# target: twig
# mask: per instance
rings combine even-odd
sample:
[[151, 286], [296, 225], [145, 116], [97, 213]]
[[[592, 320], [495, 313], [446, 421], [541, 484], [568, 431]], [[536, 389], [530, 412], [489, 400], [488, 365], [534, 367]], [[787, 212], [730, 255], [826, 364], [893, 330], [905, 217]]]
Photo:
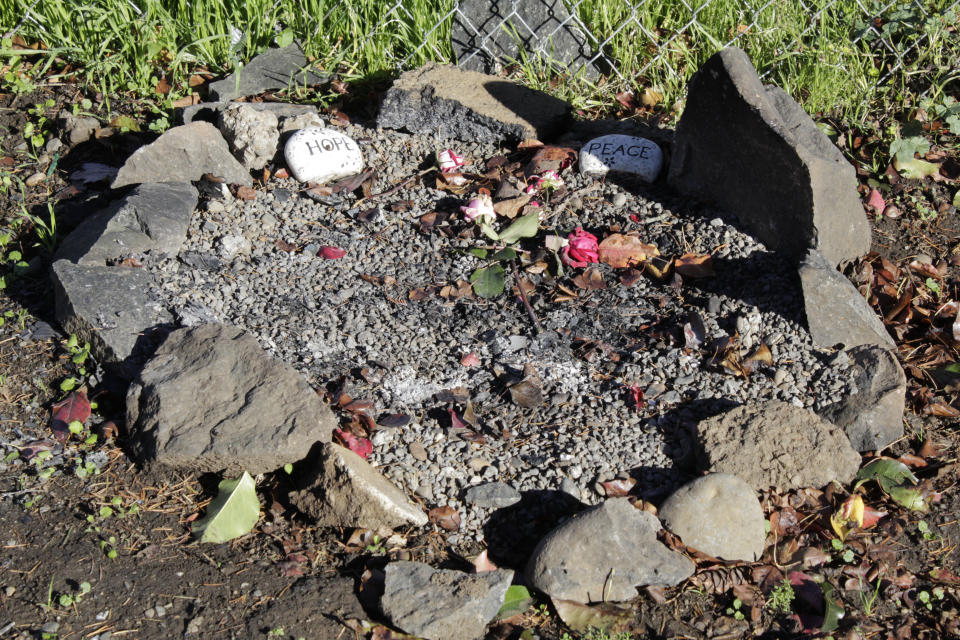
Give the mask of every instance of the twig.
[[425, 169], [408, 177], [399, 183], [389, 189], [362, 199], [354, 205], [357, 206], [362, 203], [376, 198], [388, 196], [398, 191], [412, 181], [436, 170], [432, 166], [431, 168]]
[[522, 301], [534, 326], [536, 333], [540, 333], [542, 330], [540, 323], [528, 299], [521, 282], [518, 268], [515, 260], [511, 260], [514, 275], [520, 295]]

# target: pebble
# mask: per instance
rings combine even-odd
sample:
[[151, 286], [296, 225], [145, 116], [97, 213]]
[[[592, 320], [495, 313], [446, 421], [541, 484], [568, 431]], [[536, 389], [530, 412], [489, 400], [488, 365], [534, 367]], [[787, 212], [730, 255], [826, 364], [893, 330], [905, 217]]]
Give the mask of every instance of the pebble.
[[42, 183], [46, 180], [46, 174], [43, 172], [37, 172], [30, 175], [24, 182], [27, 187], [35, 187]]
[[59, 631], [60, 623], [55, 621], [51, 621], [43, 624], [40, 630], [44, 633], [51, 634], [55, 634]]
[[[500, 297], [491, 304], [475, 299], [460, 304], [433, 293], [414, 300], [414, 291], [465, 280], [484, 262], [465, 252], [479, 241], [456, 238], [467, 226], [451, 218], [454, 237], [419, 232], [419, 218], [450, 196], [416, 180], [378, 201], [383, 218], [361, 223], [354, 194], [337, 194], [317, 201], [301, 196], [295, 179], [273, 180], [250, 201], [232, 201], [219, 215], [195, 215], [180, 257], [193, 255], [192, 265], [175, 257], [147, 256], [145, 264], [157, 277], [156, 295], [176, 312], [199, 304], [218, 320], [248, 329], [269, 353], [293, 365], [314, 385], [365, 368], [374, 382], [358, 381], [358, 395], [373, 400], [372, 414], [401, 413], [417, 417], [402, 429], [376, 431], [371, 461], [390, 480], [417, 496], [427, 508], [449, 504], [464, 513], [464, 490], [502, 481], [517, 491], [554, 491], [580, 483], [581, 499], [591, 505], [603, 500], [604, 490], [589, 491], [598, 477], [634, 470], [639, 491], [662, 492], [688, 479], [668, 453], [684, 449], [689, 423], [716, 413], [724, 404], [771, 396], [814, 409], [832, 403], [848, 387], [847, 369], [816, 351], [803, 325], [802, 300], [793, 285], [793, 268], [713, 213], [683, 209], [683, 204], [651, 201], [609, 181], [550, 221], [563, 234], [578, 226], [600, 230], [624, 223], [623, 207], [645, 220], [659, 216], [663, 222], [641, 227], [641, 240], [657, 245], [662, 254], [707, 253], [724, 244], [717, 257], [745, 272], [735, 277], [721, 271], [724, 293], [713, 293], [712, 281], [684, 281], [682, 293], [645, 277], [626, 289], [605, 265], [599, 265], [608, 287], [583, 293], [588, 303], [556, 304], [539, 295], [532, 300], [543, 330], [536, 336], [524, 309]], [[373, 192], [387, 191], [418, 170], [437, 148], [451, 147], [477, 162], [466, 171], [478, 171], [483, 160], [500, 152], [494, 145], [439, 140], [349, 125], [343, 132], [361, 144], [367, 165], [386, 168], [374, 177]], [[774, 366], [744, 380], [716, 367], [707, 369], [705, 347], [686, 354], [666, 333], [680, 326], [699, 299], [697, 309], [712, 340], [737, 330], [773, 345]], [[463, 430], [451, 429], [447, 404], [437, 394], [460, 387], [471, 396], [483, 442], [462, 440]], [[532, 366], [548, 401], [533, 409], [518, 408], [497, 385], [522, 378], [525, 365]], [[573, 337], [605, 343], [622, 354], [617, 364], [598, 349], [591, 359], [572, 354]], [[648, 404], [639, 412], [624, 398], [624, 387], [640, 385]], [[595, 183], [593, 179], [569, 169], [562, 174], [571, 192]], [[483, 518], [465, 519], [460, 531], [468, 541], [483, 533]], [[322, 246], [343, 248], [347, 255], [333, 261], [316, 257]], [[679, 222], [692, 228], [681, 247], [671, 226]], [[815, 392], [786, 383], [793, 379], [817, 379]], [[464, 353], [474, 353], [482, 365], [468, 369], [459, 362]], [[280, 239], [303, 248], [289, 253], [275, 246]], [[659, 322], [666, 332], [656, 336], [646, 328]], [[791, 374], [774, 383], [779, 369]]]

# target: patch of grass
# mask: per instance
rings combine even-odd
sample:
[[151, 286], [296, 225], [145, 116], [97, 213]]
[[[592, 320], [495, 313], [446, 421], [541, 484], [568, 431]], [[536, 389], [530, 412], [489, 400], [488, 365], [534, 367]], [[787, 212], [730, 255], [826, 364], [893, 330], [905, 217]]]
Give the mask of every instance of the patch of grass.
[[[568, 0], [568, 5], [591, 33], [591, 44], [616, 66], [620, 73], [595, 85], [580, 77], [554, 86], [549, 81], [555, 70], [523, 56], [517, 67], [526, 81], [581, 100], [581, 107], [613, 106], [616, 90], [653, 88], [663, 95], [667, 110], [682, 99], [687, 80], [703, 61], [728, 43], [744, 47], [767, 82], [774, 82], [802, 101], [807, 111], [842, 115], [860, 121], [878, 96], [910, 101], [922, 94], [939, 101], [958, 76], [959, 37], [953, 29], [958, 13], [949, 0], [927, 0], [921, 3], [862, 3], [855, 0], [813, 0], [807, 3], [759, 3], [755, 9], [741, 0], [696, 0], [687, 3], [653, 0], [637, 4], [626, 0]], [[88, 85], [107, 95], [121, 90], [156, 99], [156, 86], [162, 76], [173, 89], [158, 101], [158, 110], [190, 90], [186, 80], [199, 64], [217, 75], [236, 69], [265, 48], [297, 40], [320, 66], [349, 78], [366, 77], [430, 61], [452, 61], [453, 54], [449, 39], [454, 15], [454, 0], [406, 0], [400, 2], [309, 0], [99, 0], [78, 5], [68, 0], [0, 0], [0, 31], [47, 47], [39, 51], [14, 49], [8, 37], [0, 51], [7, 60], [3, 85], [24, 93], [36, 75], [29, 65], [51, 65], [56, 57], [74, 64]], [[889, 74], [891, 80], [878, 94], [876, 84]]]

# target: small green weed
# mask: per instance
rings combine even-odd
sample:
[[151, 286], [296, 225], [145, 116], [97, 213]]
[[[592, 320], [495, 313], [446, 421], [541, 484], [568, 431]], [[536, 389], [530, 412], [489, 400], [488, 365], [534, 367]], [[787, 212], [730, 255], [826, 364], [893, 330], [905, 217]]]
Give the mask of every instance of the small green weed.
[[861, 587], [860, 596], [864, 611], [868, 617], [872, 614], [874, 606], [879, 594], [882, 582], [882, 578], [878, 577], [872, 593], [867, 590], [863, 589], [862, 578], [861, 579]]
[[783, 613], [787, 613], [791, 611], [793, 601], [795, 597], [795, 592], [789, 580], [785, 578], [782, 582], [777, 585], [770, 593], [766, 603], [768, 608], [775, 612]]
[[734, 619], [739, 621], [745, 619], [745, 614], [743, 610], [743, 603], [739, 598], [735, 598], [732, 603], [732, 606], [727, 608], [726, 611], [727, 615], [732, 615]]
[[574, 640], [574, 636], [578, 640], [633, 640], [633, 635], [626, 632], [611, 632], [595, 627], [589, 627], [586, 632], [571, 636], [566, 632], [561, 636], [561, 640]]
[[917, 522], [917, 528], [922, 537], [926, 541], [934, 541], [939, 539], [940, 537], [937, 533], [931, 530], [929, 524], [925, 520], [921, 520]]
[[917, 601], [921, 603], [928, 611], [932, 611], [935, 603], [943, 601], [945, 593], [942, 587], [935, 587], [930, 591], [922, 590], [917, 593]]

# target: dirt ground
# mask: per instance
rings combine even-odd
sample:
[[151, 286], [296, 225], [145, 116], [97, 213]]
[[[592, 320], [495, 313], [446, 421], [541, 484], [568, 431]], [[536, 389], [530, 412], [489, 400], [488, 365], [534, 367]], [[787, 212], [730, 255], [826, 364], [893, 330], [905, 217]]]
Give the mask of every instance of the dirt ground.
[[[97, 441], [58, 443], [50, 429], [51, 408], [66, 395], [61, 385], [67, 378], [86, 378], [65, 336], [54, 334], [53, 293], [45, 275], [50, 254], [39, 222], [23, 221], [1, 253], [0, 274], [11, 276], [0, 296], [0, 534], [0, 638], [379, 638], [402, 637], [381, 627], [344, 626], [341, 622], [379, 619], [375, 606], [378, 573], [389, 559], [412, 559], [469, 571], [472, 561], [449, 547], [443, 528], [420, 534], [400, 530], [404, 546], [371, 544], [356, 532], [314, 528], [285, 504], [285, 477], [266, 477], [258, 485], [264, 513], [254, 532], [228, 544], [202, 546], [193, 541], [189, 526], [216, 492], [216, 480], [140, 470], [124, 453], [121, 388], [92, 376], [88, 393], [98, 406], [88, 424]], [[958, 359], [949, 319], [937, 310], [959, 297], [960, 218], [950, 202], [958, 182], [901, 179], [883, 194], [887, 202], [901, 203], [899, 217], [874, 216], [874, 254], [848, 267], [847, 273], [877, 305], [897, 339], [909, 379], [907, 435], [883, 454], [903, 460], [917, 476], [930, 513], [906, 510], [870, 483], [860, 491], [869, 507], [888, 513], [873, 528], [855, 531], [838, 549], [829, 521], [852, 487], [816, 488], [763, 498], [771, 523], [770, 544], [761, 563], [725, 565], [700, 558], [696, 576], [672, 590], [647, 589], [633, 601], [619, 628], [637, 638], [737, 638], [741, 637], [930, 638], [960, 637], [958, 543], [960, 536], [956, 485], [958, 452], [956, 394], [952, 384], [934, 381], [933, 368]], [[88, 142], [49, 153], [20, 148], [26, 108], [52, 100], [51, 117], [79, 99], [69, 85], [25, 96], [0, 95], [1, 162], [3, 170], [18, 177], [0, 197], [0, 231], [28, 214], [49, 221], [48, 202], [55, 202], [57, 234], [61, 238], [101, 204], [104, 185], [71, 185], [66, 178], [84, 162], [117, 163], [151, 135], [104, 129]], [[536, 600], [529, 609], [492, 627], [490, 638], [561, 638], [568, 630], [547, 600]], [[805, 603], [801, 577], [792, 603], [778, 611], [775, 587], [796, 570], [823, 581], [844, 613], [833, 630], [826, 630], [822, 596]], [[896, 277], [893, 296], [877, 278], [882, 271]], [[29, 189], [18, 184], [40, 171], [45, 177]], [[918, 257], [934, 271], [910, 266]], [[904, 286], [913, 292], [904, 304]]]

